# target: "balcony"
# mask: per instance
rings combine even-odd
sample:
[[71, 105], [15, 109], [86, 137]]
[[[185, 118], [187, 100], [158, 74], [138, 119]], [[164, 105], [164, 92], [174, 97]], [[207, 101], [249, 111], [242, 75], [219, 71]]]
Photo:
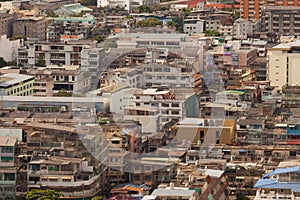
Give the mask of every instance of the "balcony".
[[268, 193], [260, 193], [258, 190], [254, 199], [255, 200], [293, 200], [291, 199], [296, 200], [300, 200], [300, 197], [295, 197], [293, 194], [293, 193], [289, 195], [287, 194], [280, 194], [273, 192], [275, 191], [271, 191]]

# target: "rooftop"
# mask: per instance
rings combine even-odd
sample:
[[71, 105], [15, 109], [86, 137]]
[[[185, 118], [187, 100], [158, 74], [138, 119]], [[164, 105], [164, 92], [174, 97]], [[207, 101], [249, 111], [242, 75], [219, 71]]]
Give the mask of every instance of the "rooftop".
[[16, 84], [32, 79], [35, 79], [33, 78], [35, 77], [21, 74], [12, 73], [9, 73], [5, 74], [1, 76], [0, 77], [0, 87], [5, 87]]
[[18, 140], [18, 138], [14, 136], [0, 136], [0, 146], [14, 146]]

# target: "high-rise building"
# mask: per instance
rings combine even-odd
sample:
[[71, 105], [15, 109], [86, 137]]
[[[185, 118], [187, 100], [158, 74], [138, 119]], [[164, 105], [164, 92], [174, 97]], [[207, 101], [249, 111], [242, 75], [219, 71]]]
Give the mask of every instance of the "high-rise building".
[[241, 9], [242, 7], [241, 13], [241, 17], [245, 19], [258, 19], [260, 18], [262, 13], [262, 8], [263, 10], [264, 6], [299, 6], [299, 1], [297, 0], [241, 0]]

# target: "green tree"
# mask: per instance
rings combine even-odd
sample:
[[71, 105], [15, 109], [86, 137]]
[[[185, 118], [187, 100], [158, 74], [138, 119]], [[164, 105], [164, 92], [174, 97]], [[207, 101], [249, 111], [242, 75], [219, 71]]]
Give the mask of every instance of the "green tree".
[[25, 199], [28, 200], [60, 200], [60, 197], [64, 196], [59, 192], [57, 192], [53, 190], [48, 190], [50, 189], [45, 190], [33, 189], [35, 190], [28, 191], [25, 196]]
[[104, 41], [105, 37], [102, 35], [97, 35], [94, 39], [98, 42], [96, 43], [100, 43]]
[[47, 10], [49, 11], [46, 11], [47, 16], [50, 17], [55, 18], [53, 17], [58, 17], [58, 15], [53, 12], [55, 11], [51, 10]]
[[91, 199], [93, 200], [103, 200], [107, 197], [103, 196], [96, 196]]
[[64, 89], [63, 89], [59, 90], [59, 92], [57, 94], [57, 96], [62, 97], [67, 97], [71, 95]]
[[236, 20], [240, 18], [240, 12], [235, 11], [233, 14], [234, 21], [235, 20]]
[[239, 200], [251, 200], [251, 199], [247, 197], [242, 193], [237, 193], [236, 195], [236, 199]]
[[167, 27], [170, 28], [176, 27], [176, 23], [173, 21], [168, 21], [167, 23]]
[[11, 66], [17, 66], [17, 61], [11, 61], [7, 62], [8, 65]]
[[220, 33], [218, 31], [214, 30], [205, 30], [204, 32], [206, 36], [220, 36]]
[[139, 27], [154, 27], [158, 25], [162, 25], [162, 23], [156, 19], [154, 18], [148, 18], [150, 19], [143, 20], [136, 22], [136, 26]]
[[150, 7], [143, 5], [142, 5], [137, 8], [139, 13], [148, 13], [152, 12], [150, 8]]
[[35, 66], [40, 67], [46, 67], [46, 61], [45, 61], [43, 56], [41, 55], [39, 55], [38, 60], [35, 64]]
[[187, 16], [190, 14], [191, 10], [187, 8], [183, 8], [182, 11], [186, 17]]
[[8, 64], [4, 59], [3, 57], [0, 57], [0, 67], [3, 67], [8, 65]]

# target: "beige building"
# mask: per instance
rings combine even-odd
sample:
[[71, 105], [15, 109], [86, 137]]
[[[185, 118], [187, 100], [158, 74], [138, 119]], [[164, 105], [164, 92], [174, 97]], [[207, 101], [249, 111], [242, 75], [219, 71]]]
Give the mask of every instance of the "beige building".
[[282, 87], [287, 84], [290, 85], [297, 85], [299, 81], [299, 76], [300, 70], [298, 66], [300, 61], [300, 40], [296, 40], [296, 41], [288, 43], [283, 43], [273, 47], [269, 49], [267, 55], [268, 59], [267, 68], [268, 68], [267, 75], [270, 82], [271, 86], [274, 86], [278, 88], [278, 90], [282, 90]]

